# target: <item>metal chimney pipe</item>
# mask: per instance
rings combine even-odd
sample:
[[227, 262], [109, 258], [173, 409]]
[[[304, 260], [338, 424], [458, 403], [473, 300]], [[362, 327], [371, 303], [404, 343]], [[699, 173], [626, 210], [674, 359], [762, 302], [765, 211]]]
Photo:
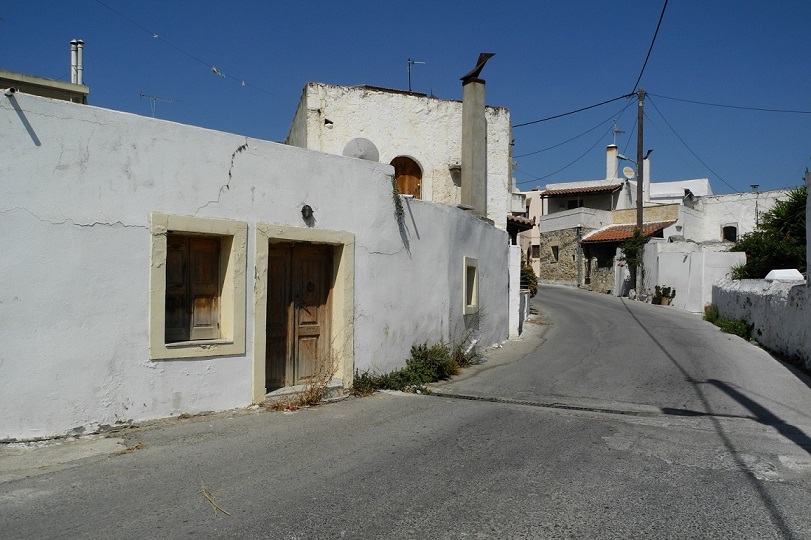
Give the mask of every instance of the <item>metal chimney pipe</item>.
[[77, 41], [76, 39], [70, 41], [71, 70], [70, 68], [71, 83], [76, 84], [77, 78], [78, 53], [77, 50], [78, 48]]
[[84, 40], [77, 40], [77, 78], [76, 83], [83, 86], [83, 54]]

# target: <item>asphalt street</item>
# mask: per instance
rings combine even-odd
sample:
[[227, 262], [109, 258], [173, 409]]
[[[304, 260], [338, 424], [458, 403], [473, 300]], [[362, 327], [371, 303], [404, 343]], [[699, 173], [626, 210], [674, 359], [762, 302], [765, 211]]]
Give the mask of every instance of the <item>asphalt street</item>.
[[540, 315], [522, 340], [488, 352], [486, 362], [435, 389], [436, 395], [381, 393], [287, 413], [251, 409], [156, 422], [104, 436], [0, 448], [0, 536], [4, 538], [500, 538], [811, 538], [811, 438], [811, 390], [807, 379], [745, 341], [721, 333], [695, 315], [576, 290], [543, 287], [535, 302]]

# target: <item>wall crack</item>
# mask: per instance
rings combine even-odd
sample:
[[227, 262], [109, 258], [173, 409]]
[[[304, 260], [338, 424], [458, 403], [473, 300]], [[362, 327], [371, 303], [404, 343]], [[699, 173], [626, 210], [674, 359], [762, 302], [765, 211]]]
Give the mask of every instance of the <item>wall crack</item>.
[[68, 224], [76, 227], [91, 228], [97, 226], [117, 227], [128, 228], [137, 228], [149, 230], [148, 226], [144, 225], [126, 224], [119, 220], [114, 222], [96, 221], [88, 223], [79, 223], [70, 218], [66, 218], [61, 221], [55, 221], [43, 218], [39, 216], [29, 209], [22, 207], [13, 207], [7, 209], [1, 210], [0, 214], [6, 214], [17, 210], [22, 211], [30, 215], [42, 223], [46, 223], [52, 225], [64, 225]]

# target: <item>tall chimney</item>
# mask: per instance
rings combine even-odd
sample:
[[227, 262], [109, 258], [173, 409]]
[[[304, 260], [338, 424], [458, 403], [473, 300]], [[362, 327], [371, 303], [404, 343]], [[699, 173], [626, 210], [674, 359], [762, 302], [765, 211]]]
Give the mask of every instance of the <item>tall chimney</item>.
[[643, 162], [643, 203], [650, 203], [650, 185], [651, 181], [650, 170], [650, 158], [649, 156], [650, 152], [648, 152], [648, 156], [644, 157]]
[[615, 144], [607, 145], [606, 158], [606, 180], [610, 180], [618, 178], [618, 148]]
[[485, 81], [478, 77], [487, 60], [495, 54], [491, 53], [481, 53], [475, 68], [461, 78], [463, 87], [462, 112], [461, 205], [471, 210], [473, 214], [481, 218], [487, 218], [487, 124], [485, 116]]
[[77, 40], [77, 78], [76, 83], [83, 86], [83, 54], [84, 40]]
[[71, 79], [71, 83], [76, 84], [77, 82], [78, 55], [78, 41], [74, 39], [70, 41], [71, 63], [70, 73]]

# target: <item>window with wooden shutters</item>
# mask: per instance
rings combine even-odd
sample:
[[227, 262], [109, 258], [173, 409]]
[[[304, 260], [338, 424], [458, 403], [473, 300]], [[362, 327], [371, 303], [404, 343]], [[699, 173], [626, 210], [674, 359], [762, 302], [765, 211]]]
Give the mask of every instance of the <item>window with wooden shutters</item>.
[[166, 271], [165, 334], [166, 343], [200, 340], [220, 339], [219, 305], [220, 301], [220, 259], [221, 239], [214, 237], [183, 235], [169, 233], [167, 237]]

